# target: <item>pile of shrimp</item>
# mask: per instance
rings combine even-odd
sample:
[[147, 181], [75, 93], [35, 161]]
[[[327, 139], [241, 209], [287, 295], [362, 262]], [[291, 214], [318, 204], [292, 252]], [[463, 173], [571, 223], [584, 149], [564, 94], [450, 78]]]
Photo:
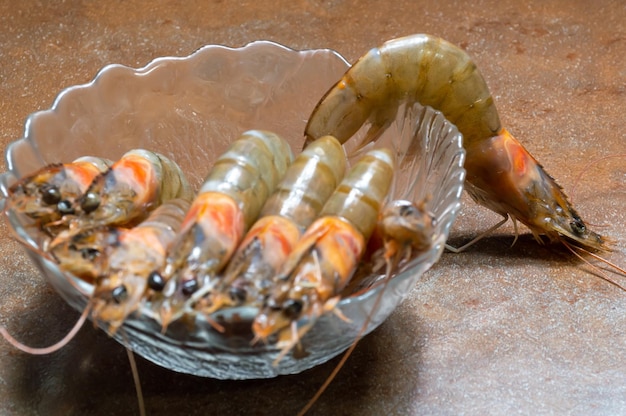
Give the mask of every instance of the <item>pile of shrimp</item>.
[[403, 252], [394, 269], [432, 246], [434, 219], [424, 206], [411, 201], [387, 200], [395, 176], [394, 154], [386, 148], [370, 150], [350, 166], [344, 148], [338, 140], [328, 134], [310, 142], [295, 159], [289, 144], [282, 137], [267, 131], [251, 130], [242, 134], [214, 163], [197, 193], [193, 193], [181, 169], [167, 157], [144, 150], [131, 150], [115, 162], [85, 157], [71, 163], [48, 166], [13, 185], [6, 209], [28, 217], [36, 228], [47, 237], [41, 248], [42, 254], [58, 264], [60, 268], [95, 287], [79, 324], [88, 316], [114, 334], [132, 314], [145, 313], [158, 321], [164, 331], [176, 320], [201, 316], [218, 332], [224, 329], [212, 316], [224, 308], [245, 306], [259, 309], [250, 326], [253, 343], [275, 344], [284, 357], [324, 313], [342, 314], [336, 307], [359, 265], [374, 262], [383, 267], [387, 255]]
[[[502, 125], [487, 83], [465, 51], [439, 38], [427, 35], [414, 35], [391, 40], [363, 55], [321, 99], [307, 121], [304, 149], [295, 159], [286, 141], [269, 131], [246, 131], [213, 165], [198, 193], [193, 193], [179, 168], [169, 159], [148, 151], [132, 150], [116, 162], [86, 157], [71, 163], [49, 166], [13, 185], [6, 209], [28, 218], [32, 225], [47, 236], [40, 250], [64, 270], [94, 284], [95, 289], [82, 317], [106, 324], [113, 334], [131, 314], [150, 311], [165, 331], [171, 323], [189, 316], [203, 316], [217, 332], [224, 329], [211, 317], [223, 308], [251, 306], [259, 310], [250, 327], [254, 342], [273, 343], [280, 351], [279, 359], [292, 350], [322, 314], [333, 313], [345, 320], [337, 305], [363, 263], [384, 269], [385, 284], [394, 273], [432, 245], [434, 220], [425, 201], [394, 201], [388, 196], [394, 180], [395, 154], [383, 148], [366, 150], [393, 123], [402, 107], [416, 103], [438, 110], [462, 132], [466, 154], [466, 189], [476, 202], [504, 217], [486, 234], [512, 218], [517, 235], [517, 220], [527, 226], [539, 243], [544, 244], [542, 236], [566, 246], [575, 256], [610, 250], [610, 241], [591, 230], [567, 199], [565, 193], [535, 159]], [[356, 146], [364, 156], [349, 167], [342, 145], [363, 129], [362, 142]], [[3, 336], [27, 352], [50, 352], [23, 347], [1, 328]], [[605, 275], [606, 280], [626, 291], [621, 285]], [[463, 250], [484, 234], [455, 251]]]

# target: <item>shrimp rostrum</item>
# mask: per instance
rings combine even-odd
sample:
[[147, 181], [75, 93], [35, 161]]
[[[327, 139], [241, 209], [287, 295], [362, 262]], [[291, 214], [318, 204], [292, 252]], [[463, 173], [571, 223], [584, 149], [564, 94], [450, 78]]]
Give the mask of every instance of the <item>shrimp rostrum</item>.
[[483, 77], [466, 52], [442, 39], [421, 34], [391, 40], [361, 57], [325, 95], [312, 113], [305, 130], [308, 142], [329, 133], [345, 143], [367, 122], [369, 127], [363, 144], [376, 140], [393, 121], [401, 105], [418, 102], [442, 112], [462, 132], [466, 154], [466, 189], [475, 201], [503, 216], [505, 221], [510, 217], [526, 225], [538, 241], [542, 242], [540, 235], [546, 235], [551, 241], [569, 241], [586, 250], [607, 250], [607, 243], [603, 237], [589, 229], [569, 202], [564, 193], [554, 180], [518, 141], [502, 126], [492, 97]]
[[256, 339], [265, 340], [273, 334], [278, 333], [277, 347], [282, 348], [279, 358], [293, 348], [321, 315], [330, 311], [340, 312], [334, 309], [340, 299], [340, 293], [352, 277], [365, 250], [367, 241], [376, 227], [379, 212], [391, 186], [394, 168], [393, 157], [388, 149], [377, 149], [369, 152], [353, 166], [325, 204], [318, 219], [309, 226], [281, 268], [276, 287], [264, 302], [264, 306], [253, 322], [252, 328]]

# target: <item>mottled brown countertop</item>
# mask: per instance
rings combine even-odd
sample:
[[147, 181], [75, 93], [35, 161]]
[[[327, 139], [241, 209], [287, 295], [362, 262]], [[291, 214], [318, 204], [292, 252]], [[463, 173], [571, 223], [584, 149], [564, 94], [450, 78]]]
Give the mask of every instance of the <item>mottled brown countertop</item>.
[[[240, 46], [257, 39], [272, 40], [297, 49], [328, 47], [335, 49], [352, 61], [370, 48], [394, 37], [420, 32], [441, 36], [467, 49], [486, 76], [504, 122], [570, 194], [583, 217], [618, 242], [607, 258], [626, 266], [626, 158], [607, 159], [585, 168], [586, 163], [606, 155], [623, 154], [626, 148], [626, 9], [622, 1], [548, 1], [526, 2], [481, 0], [463, 6], [451, 1], [320, 1], [312, 0], [228, 2], [218, 1], [83, 1], [45, 2], [26, 0], [0, 3], [0, 123], [2, 147], [21, 136], [27, 114], [50, 107], [60, 89], [89, 81], [101, 67], [114, 62], [139, 68], [158, 56], [185, 56], [207, 43]], [[362, 342], [311, 414], [371, 415], [392, 414], [626, 414], [626, 293], [599, 279], [596, 272], [559, 247], [540, 247], [525, 230], [512, 248], [513, 230], [510, 224], [461, 254], [445, 253], [389, 319]], [[29, 356], [0, 341], [0, 415], [85, 415], [138, 414], [135, 392], [124, 348], [88, 324], [66, 348], [49, 356]], [[291, 415], [303, 406], [337, 363], [337, 359], [299, 375], [259, 381], [217, 381], [173, 373], [138, 359], [148, 415]], [[0, 322], [30, 345], [48, 345], [62, 337], [79, 316], [46, 285], [2, 223], [0, 242]], [[452, 243], [460, 244], [496, 222], [498, 217], [466, 200], [451, 235]], [[624, 285], [626, 278], [599, 266]]]

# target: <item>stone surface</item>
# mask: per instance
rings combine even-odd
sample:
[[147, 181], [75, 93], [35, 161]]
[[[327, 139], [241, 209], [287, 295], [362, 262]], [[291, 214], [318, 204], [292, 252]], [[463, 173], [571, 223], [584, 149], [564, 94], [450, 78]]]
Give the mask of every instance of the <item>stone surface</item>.
[[[605, 256], [617, 264], [626, 265], [626, 155], [626, 119], [626, 9], [620, 0], [594, 2], [556, 0], [526, 4], [509, 1], [477, 1], [463, 8], [455, 2], [398, 1], [393, 4], [373, 1], [260, 0], [255, 2], [187, 1], [42, 2], [29, 0], [19, 3], [0, 3], [0, 121], [2, 148], [22, 135], [24, 119], [33, 111], [49, 108], [60, 89], [89, 81], [101, 67], [113, 62], [139, 67], [158, 56], [185, 56], [206, 43], [240, 46], [256, 39], [269, 39], [297, 49], [326, 47], [336, 49], [351, 61], [387, 39], [418, 32], [439, 35], [467, 49], [486, 76], [503, 121], [568, 192], [583, 217], [616, 241], [615, 250]], [[626, 414], [626, 293], [599, 278], [599, 273], [560, 247], [538, 245], [525, 230], [513, 247], [513, 226], [509, 224], [461, 254], [446, 253], [381, 327], [365, 338], [310, 414], [370, 415], [389, 414]], [[134, 388], [124, 348], [88, 324], [66, 348], [49, 356], [28, 356], [0, 341], [0, 415], [79, 415], [138, 414]], [[137, 359], [148, 415], [238, 414], [293, 415], [307, 402], [337, 363], [337, 359], [299, 375], [259, 381], [227, 382], [176, 374]], [[48, 345], [62, 337], [79, 316], [44, 283], [4, 223], [0, 227], [0, 323], [29, 345]], [[465, 198], [462, 212], [451, 234], [451, 244], [460, 245], [499, 219]], [[592, 259], [602, 271], [626, 286], [626, 278]], [[603, 156], [622, 155], [599, 161]]]

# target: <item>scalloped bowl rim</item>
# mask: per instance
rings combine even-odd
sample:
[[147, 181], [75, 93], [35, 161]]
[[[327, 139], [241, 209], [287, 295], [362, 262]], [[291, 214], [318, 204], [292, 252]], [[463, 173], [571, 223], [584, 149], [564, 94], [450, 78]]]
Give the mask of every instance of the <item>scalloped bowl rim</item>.
[[[117, 68], [123, 68], [131, 71], [136, 74], [147, 75], [162, 62], [171, 61], [182, 61], [191, 59], [195, 56], [202, 54], [209, 50], [219, 49], [233, 51], [242, 51], [251, 47], [267, 46], [276, 47], [289, 52], [295, 52], [300, 54], [320, 52], [322, 51], [333, 55], [345, 63], [346, 67], [349, 68], [350, 64], [340, 53], [332, 49], [327, 48], [296, 50], [280, 43], [268, 40], [255, 40], [239, 47], [234, 47], [218, 44], [210, 44], [201, 46], [193, 52], [185, 56], [164, 56], [155, 58], [149, 61], [146, 65], [137, 68], [127, 65], [114, 63], [108, 64], [101, 68], [91, 80], [85, 83], [69, 86], [64, 88], [56, 95], [50, 108], [33, 112], [28, 115], [24, 123], [24, 132], [22, 137], [9, 143], [4, 153], [5, 161], [7, 172], [3, 172], [2, 176], [15, 170], [10, 157], [9, 158], [10, 149], [23, 141], [29, 141], [30, 136], [31, 124], [35, 118], [44, 114], [57, 112], [59, 104], [68, 93], [75, 90], [85, 88], [91, 88], [96, 84], [103, 74], [112, 69]], [[8, 195], [8, 190], [4, 188], [6, 184], [2, 183], [0, 185], [5, 197]]]

